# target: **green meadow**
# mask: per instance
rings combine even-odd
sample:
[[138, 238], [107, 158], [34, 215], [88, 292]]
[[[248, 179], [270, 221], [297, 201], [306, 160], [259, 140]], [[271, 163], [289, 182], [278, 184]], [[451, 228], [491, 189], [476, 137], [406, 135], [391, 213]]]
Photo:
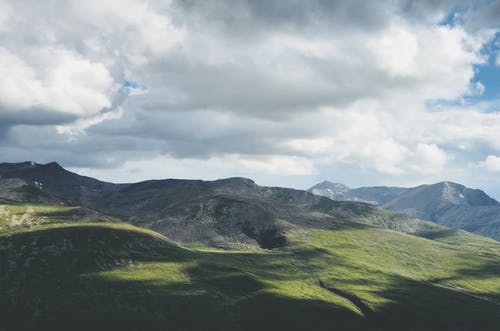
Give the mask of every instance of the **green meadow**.
[[199, 247], [183, 247], [154, 232], [121, 223], [61, 222], [68, 208], [19, 205], [8, 207], [11, 215], [24, 215], [30, 208], [36, 211], [31, 224], [8, 226], [6, 217], [2, 218], [3, 230], [0, 236], [0, 304], [3, 328], [7, 330], [429, 330], [497, 330], [500, 323], [500, 243], [460, 231], [452, 230], [426, 234], [423, 238], [359, 224], [343, 225], [325, 230], [292, 229], [287, 235], [288, 245], [281, 249], [227, 250]]

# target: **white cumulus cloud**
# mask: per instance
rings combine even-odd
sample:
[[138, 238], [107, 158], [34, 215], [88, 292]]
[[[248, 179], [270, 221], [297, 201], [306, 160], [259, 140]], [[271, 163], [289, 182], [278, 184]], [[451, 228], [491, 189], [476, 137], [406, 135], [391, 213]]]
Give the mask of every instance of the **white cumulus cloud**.
[[489, 171], [494, 172], [500, 172], [500, 157], [495, 155], [488, 155], [485, 160], [478, 163], [478, 168], [483, 168]]
[[[490, 90], [487, 80], [477, 81], [477, 66], [487, 66], [486, 46], [500, 29], [495, 14], [498, 2], [482, 2], [470, 7], [452, 25], [439, 24], [453, 8], [453, 3], [446, 1], [285, 1], [216, 0], [210, 1], [153, 0], [65, 1], [0, 1], [0, 154], [9, 160], [60, 161], [64, 164], [96, 174], [114, 169], [126, 180], [130, 169], [151, 163], [160, 177], [198, 173], [202, 176], [240, 174], [278, 178], [282, 175], [315, 178], [331, 178], [330, 173], [340, 168], [348, 174], [347, 181], [364, 177], [369, 185], [375, 178], [380, 185], [386, 180], [415, 183], [439, 179], [468, 180], [467, 163], [500, 153], [500, 114], [494, 111], [495, 100], [481, 101]], [[68, 150], [75, 151], [76, 156], [68, 158]]]

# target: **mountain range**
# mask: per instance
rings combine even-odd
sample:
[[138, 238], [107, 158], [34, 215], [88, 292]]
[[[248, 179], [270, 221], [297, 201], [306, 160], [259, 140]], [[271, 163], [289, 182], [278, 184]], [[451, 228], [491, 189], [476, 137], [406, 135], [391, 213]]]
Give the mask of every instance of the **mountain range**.
[[[406, 195], [411, 190], [398, 188], [362, 189], [349, 201], [339, 201], [301, 190], [261, 186], [246, 178], [229, 178], [212, 181], [169, 179], [122, 184], [108, 183], [68, 171], [55, 162], [45, 164], [23, 163], [0, 163], [0, 330], [219, 330], [350, 330], [354, 331], [431, 330], [497, 330], [500, 320], [500, 243], [492, 239], [381, 208], [374, 203], [388, 203]], [[489, 203], [481, 193], [464, 191], [459, 192], [470, 204]], [[323, 189], [338, 195], [348, 195], [351, 190], [344, 186], [323, 184]], [[449, 201], [457, 200], [452, 192], [447, 195]], [[495, 207], [494, 199], [488, 206]]]
[[387, 228], [409, 233], [415, 233], [437, 228], [433, 224], [400, 214], [390, 213], [365, 203], [358, 203], [334, 201], [305, 191], [286, 188], [259, 186], [247, 178], [230, 178], [212, 181], [172, 179], [146, 181], [128, 184], [116, 184], [104, 182], [67, 171], [57, 163], [40, 164], [26, 162], [17, 164], [0, 164], [0, 198], [28, 202], [47, 203], [81, 207], [96, 211], [106, 216], [124, 220], [132, 224], [153, 230], [184, 244], [199, 244], [220, 247], [233, 247], [250, 246], [273, 247], [284, 243], [283, 232], [297, 226], [315, 228], [323, 228], [346, 221], [367, 224], [382, 224]]
[[349, 188], [342, 184], [325, 181], [311, 187], [308, 191], [314, 194], [324, 196], [337, 201], [352, 201], [365, 202], [389, 210], [415, 217], [449, 227], [461, 229], [500, 240], [500, 203], [481, 190], [468, 188], [460, 184], [449, 182], [442, 182], [430, 185], [422, 185], [410, 188], [378, 186], [371, 187]]

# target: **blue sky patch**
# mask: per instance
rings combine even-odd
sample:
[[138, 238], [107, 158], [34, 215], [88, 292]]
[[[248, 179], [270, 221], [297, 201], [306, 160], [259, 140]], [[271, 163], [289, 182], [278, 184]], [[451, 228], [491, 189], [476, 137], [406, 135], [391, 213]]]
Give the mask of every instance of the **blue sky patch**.
[[500, 33], [496, 33], [494, 37], [491, 41], [484, 45], [483, 49], [481, 51], [482, 54], [487, 57], [487, 63], [474, 66], [475, 72], [476, 73], [473, 79], [473, 82], [481, 82], [485, 87], [484, 93], [480, 96], [476, 97], [478, 101], [483, 101], [496, 99], [500, 99], [500, 67], [497, 58], [500, 52]]
[[136, 88], [140, 88], [140, 85], [136, 82], [132, 81], [124, 80], [123, 85], [124, 87], [138, 89]]
[[467, 7], [458, 5], [455, 5], [451, 11], [438, 23], [438, 25], [443, 26], [448, 26], [453, 27], [458, 26], [463, 24], [463, 16], [467, 9]]

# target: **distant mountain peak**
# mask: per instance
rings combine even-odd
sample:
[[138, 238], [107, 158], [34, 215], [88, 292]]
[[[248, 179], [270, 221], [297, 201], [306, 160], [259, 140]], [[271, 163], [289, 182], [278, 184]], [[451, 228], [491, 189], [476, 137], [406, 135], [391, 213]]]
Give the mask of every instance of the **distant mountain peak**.
[[[483, 235], [489, 236], [498, 240], [500, 236], [500, 203], [489, 196], [482, 190], [469, 188], [461, 184], [449, 181], [444, 181], [432, 184], [426, 184], [410, 188], [378, 186], [370, 187], [363, 187], [342, 190], [339, 184], [324, 181], [312, 187], [309, 191], [317, 195], [325, 196], [334, 200], [355, 201], [364, 202], [380, 206], [382, 208], [402, 213], [455, 228], [459, 228]], [[338, 191], [333, 189], [338, 187]]]
[[314, 194], [328, 197], [332, 199], [338, 199], [346, 192], [350, 190], [350, 188], [343, 184], [339, 183], [332, 182], [325, 180], [311, 187], [308, 191]]
[[328, 181], [329, 180], [325, 180], [317, 184], [310, 188], [312, 189], [316, 188], [320, 189], [342, 189], [349, 190], [349, 187], [341, 183]]
[[435, 184], [425, 185], [415, 188], [420, 191], [423, 197], [433, 198], [433, 199], [451, 203], [455, 205], [486, 206], [489, 206], [499, 204], [496, 200], [490, 197], [482, 190], [469, 188], [461, 184], [448, 181], [444, 181]]

